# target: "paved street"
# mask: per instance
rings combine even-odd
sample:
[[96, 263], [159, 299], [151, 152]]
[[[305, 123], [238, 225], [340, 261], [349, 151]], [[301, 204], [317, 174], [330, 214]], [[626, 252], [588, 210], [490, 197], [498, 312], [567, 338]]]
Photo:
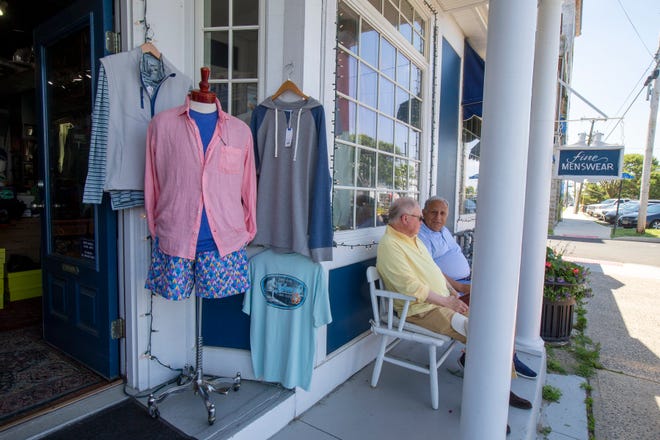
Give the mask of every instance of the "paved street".
[[660, 242], [623, 241], [606, 239], [609, 229], [595, 223], [583, 214], [573, 215], [569, 214], [555, 231], [555, 237], [548, 242], [553, 246], [565, 246], [568, 258], [586, 263], [592, 273], [592, 286], [595, 293], [586, 306], [588, 325], [586, 333], [593, 341], [601, 344], [601, 362], [603, 366], [590, 381], [593, 388], [593, 412], [595, 419], [595, 438], [599, 440], [640, 439], [660, 439], [660, 414], [658, 397], [660, 393], [660, 297]]

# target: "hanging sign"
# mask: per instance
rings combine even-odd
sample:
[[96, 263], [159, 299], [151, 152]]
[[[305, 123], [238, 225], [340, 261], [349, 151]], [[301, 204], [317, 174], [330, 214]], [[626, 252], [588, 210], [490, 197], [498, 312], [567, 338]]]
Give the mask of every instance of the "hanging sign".
[[620, 145], [579, 146], [579, 147], [567, 145], [560, 147], [556, 150], [553, 158], [554, 172], [554, 178], [573, 180], [591, 180], [589, 181], [619, 179], [621, 174], [623, 163], [623, 153], [624, 147]]

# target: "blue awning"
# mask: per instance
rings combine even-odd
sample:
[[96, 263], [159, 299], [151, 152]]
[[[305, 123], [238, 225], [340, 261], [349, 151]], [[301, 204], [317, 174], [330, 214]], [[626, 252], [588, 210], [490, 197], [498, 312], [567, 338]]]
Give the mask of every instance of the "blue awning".
[[483, 87], [485, 62], [470, 45], [466, 39], [463, 60], [463, 98], [462, 102], [463, 110], [463, 119], [466, 120], [475, 115], [482, 118]]

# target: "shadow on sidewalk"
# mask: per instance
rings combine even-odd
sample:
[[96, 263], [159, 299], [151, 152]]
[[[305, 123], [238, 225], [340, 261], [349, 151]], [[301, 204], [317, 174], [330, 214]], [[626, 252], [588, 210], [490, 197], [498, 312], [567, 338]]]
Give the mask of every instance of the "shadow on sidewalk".
[[594, 294], [586, 303], [588, 325], [585, 334], [601, 346], [600, 359], [603, 369], [597, 370], [595, 376], [591, 379], [596, 438], [657, 438], [660, 431], [660, 420], [657, 416], [657, 397], [660, 393], [660, 360], [658, 356], [660, 345], [657, 341], [658, 328], [657, 317], [660, 312], [660, 299], [657, 294], [660, 288], [660, 279], [645, 279], [622, 276], [613, 277], [603, 272], [603, 267], [596, 264], [587, 264], [592, 272], [591, 283]]

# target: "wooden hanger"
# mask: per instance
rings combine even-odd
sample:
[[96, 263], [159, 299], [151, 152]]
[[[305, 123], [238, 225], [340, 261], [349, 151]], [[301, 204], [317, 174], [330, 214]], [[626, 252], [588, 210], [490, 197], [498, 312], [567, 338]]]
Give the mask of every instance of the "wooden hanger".
[[301, 97], [306, 100], [309, 97], [303, 93], [295, 83], [289, 79], [287, 79], [271, 97], [272, 101], [276, 99], [284, 93], [288, 91], [293, 93]]
[[161, 58], [161, 52], [156, 48], [154, 44], [149, 41], [147, 41], [140, 46], [142, 53], [146, 53], [150, 54], [156, 58], [159, 59]]

